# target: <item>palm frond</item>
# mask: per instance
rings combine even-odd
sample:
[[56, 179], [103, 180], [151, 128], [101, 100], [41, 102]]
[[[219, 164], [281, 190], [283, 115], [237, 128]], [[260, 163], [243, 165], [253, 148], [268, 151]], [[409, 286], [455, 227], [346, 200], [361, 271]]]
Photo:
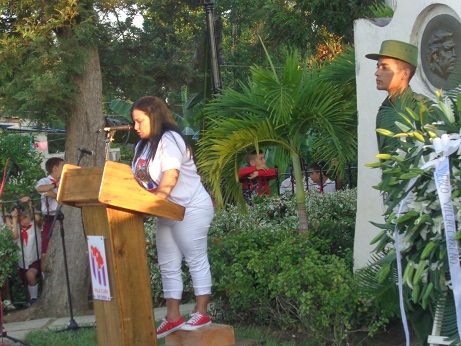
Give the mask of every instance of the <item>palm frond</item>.
[[384, 2], [378, 2], [373, 5], [369, 6], [369, 9], [373, 16], [373, 17], [378, 18], [389, 18], [393, 17], [394, 12], [392, 8]]
[[206, 178], [212, 192], [219, 206], [227, 199], [241, 201], [241, 192], [236, 176], [239, 165], [243, 164], [245, 156], [260, 145], [272, 145], [280, 147], [280, 154], [286, 168], [288, 153], [297, 160], [301, 145], [308, 133], [315, 134], [318, 139], [316, 144], [322, 146], [318, 151], [327, 155], [324, 159], [338, 158], [341, 167], [347, 160], [352, 161], [356, 156], [356, 115], [354, 102], [346, 101], [338, 86], [318, 79], [318, 72], [313, 72], [299, 66], [297, 51], [287, 55], [282, 79], [274, 69], [270, 70], [257, 66], [251, 68], [252, 73], [247, 84], [240, 83], [241, 92], [230, 89], [215, 97], [205, 108], [206, 115], [212, 122], [210, 127], [205, 130], [199, 143], [198, 159], [201, 172]]
[[453, 342], [449, 345], [461, 345], [461, 341], [458, 334], [457, 322], [456, 311], [456, 306], [454, 300], [453, 291], [449, 290], [446, 295], [441, 295], [439, 296], [435, 305], [436, 307], [434, 323], [440, 325], [440, 335], [448, 338]]
[[386, 253], [379, 253], [377, 254], [372, 254], [371, 259], [367, 266], [357, 271], [356, 276], [360, 285], [365, 298], [374, 303], [382, 312], [386, 316], [399, 316], [400, 312], [398, 290], [394, 280], [395, 272], [391, 272], [386, 279], [379, 283], [377, 279], [377, 275], [381, 268], [380, 262], [386, 257]]
[[299, 59], [297, 51], [287, 56], [283, 72], [283, 78], [279, 78], [276, 71], [268, 71], [261, 67], [257, 66], [251, 67], [252, 79], [258, 87], [258, 91], [263, 99], [268, 108], [269, 112], [275, 123], [285, 123], [291, 119], [294, 108], [295, 109], [297, 102], [305, 77], [304, 70], [299, 67]]
[[349, 47], [346, 52], [338, 54], [335, 59], [329, 62], [320, 69], [319, 74], [319, 79], [321, 80], [342, 87], [338, 90], [342, 92], [345, 98], [356, 99], [356, 76], [355, 51], [353, 47]]
[[241, 187], [238, 181], [238, 170], [243, 164], [247, 155], [257, 147], [266, 146], [276, 146], [287, 152], [292, 151], [280, 128], [276, 126], [268, 119], [262, 120], [249, 114], [245, 114], [236, 118], [222, 118], [213, 120], [213, 125], [203, 134], [198, 143], [199, 147], [197, 154], [198, 166], [201, 174], [212, 193], [218, 206], [223, 206], [225, 201], [233, 201], [242, 202]]

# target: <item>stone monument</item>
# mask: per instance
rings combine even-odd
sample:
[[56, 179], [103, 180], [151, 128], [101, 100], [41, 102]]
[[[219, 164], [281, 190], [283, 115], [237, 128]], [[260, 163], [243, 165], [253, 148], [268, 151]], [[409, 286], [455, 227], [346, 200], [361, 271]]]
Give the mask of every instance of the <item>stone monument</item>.
[[461, 61], [461, 0], [391, 0], [388, 4], [395, 10], [393, 18], [383, 19], [360, 19], [355, 22], [355, 41], [358, 123], [358, 189], [356, 227], [354, 249], [354, 268], [358, 269], [365, 266], [370, 259], [370, 254], [374, 247], [370, 243], [380, 230], [369, 222], [384, 223], [384, 203], [379, 191], [372, 187], [380, 182], [380, 170], [365, 167], [366, 163], [378, 161], [374, 157], [378, 152], [376, 139], [375, 124], [378, 109], [388, 93], [376, 89], [375, 78], [376, 62], [365, 58], [366, 53], [378, 52], [382, 41], [392, 39], [410, 43], [419, 46], [418, 69], [410, 84], [414, 92], [433, 98], [437, 89], [447, 90], [453, 87], [450, 77], [457, 63]]

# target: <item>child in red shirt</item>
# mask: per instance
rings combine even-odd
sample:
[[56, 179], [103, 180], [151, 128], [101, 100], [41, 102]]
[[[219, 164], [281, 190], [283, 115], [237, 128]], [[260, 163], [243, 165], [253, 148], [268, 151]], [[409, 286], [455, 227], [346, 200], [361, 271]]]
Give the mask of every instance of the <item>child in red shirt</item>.
[[244, 199], [247, 204], [251, 205], [251, 199], [257, 195], [270, 195], [269, 185], [269, 181], [277, 177], [277, 170], [266, 166], [266, 160], [262, 151], [256, 154], [256, 151], [248, 155], [246, 161], [248, 166], [239, 170], [239, 180], [242, 184], [243, 194]]

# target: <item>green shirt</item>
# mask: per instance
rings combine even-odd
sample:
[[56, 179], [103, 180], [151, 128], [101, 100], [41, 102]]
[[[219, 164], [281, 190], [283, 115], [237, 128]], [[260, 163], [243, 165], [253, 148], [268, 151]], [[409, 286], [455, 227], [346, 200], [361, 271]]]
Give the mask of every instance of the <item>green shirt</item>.
[[[418, 94], [412, 91], [411, 87], [407, 87], [396, 99], [395, 104], [391, 102], [390, 98], [388, 97], [384, 100], [378, 111], [376, 119], [376, 128], [382, 128], [393, 132], [394, 134], [402, 132], [395, 123], [397, 122], [406, 123], [399, 114], [399, 112], [406, 113], [405, 108], [408, 107], [416, 113], [419, 114], [419, 107], [420, 103], [429, 104], [430, 99], [420, 94]], [[377, 133], [377, 140], [379, 153], [392, 153], [398, 148], [400, 140], [399, 138], [390, 137]]]

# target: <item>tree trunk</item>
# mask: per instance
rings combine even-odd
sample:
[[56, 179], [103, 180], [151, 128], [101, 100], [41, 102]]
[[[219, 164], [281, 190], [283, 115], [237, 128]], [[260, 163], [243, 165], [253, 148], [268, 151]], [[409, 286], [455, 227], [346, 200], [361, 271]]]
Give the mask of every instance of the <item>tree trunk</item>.
[[[85, 155], [80, 162], [80, 166], [100, 166], [104, 164], [105, 155], [103, 134], [97, 134], [97, 130], [104, 126], [104, 119], [102, 105], [102, 82], [98, 50], [96, 46], [88, 47], [87, 61], [84, 74], [75, 80], [80, 92], [76, 101], [75, 107], [67, 118], [65, 150], [66, 148], [65, 163], [77, 165], [79, 154], [78, 148], [85, 148], [96, 152], [95, 156]], [[67, 260], [73, 314], [78, 315], [89, 313], [89, 304], [90, 284], [86, 238], [82, 222], [81, 211], [77, 208], [63, 206], [62, 211], [64, 215], [63, 230]], [[44, 287], [37, 303], [30, 310], [29, 317], [61, 317], [70, 316], [70, 310], [65, 271], [64, 255], [60, 225], [56, 222], [47, 255], [47, 264], [50, 272], [45, 274]]]
[[301, 167], [300, 159], [297, 154], [292, 154], [292, 159], [293, 167], [295, 182], [297, 182], [296, 197], [297, 204], [298, 208], [299, 230], [300, 233], [305, 233], [308, 231], [308, 227], [307, 212], [305, 198], [305, 193], [303, 181], [304, 179]]

